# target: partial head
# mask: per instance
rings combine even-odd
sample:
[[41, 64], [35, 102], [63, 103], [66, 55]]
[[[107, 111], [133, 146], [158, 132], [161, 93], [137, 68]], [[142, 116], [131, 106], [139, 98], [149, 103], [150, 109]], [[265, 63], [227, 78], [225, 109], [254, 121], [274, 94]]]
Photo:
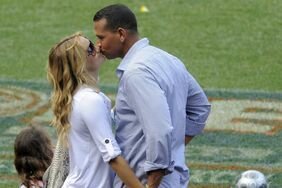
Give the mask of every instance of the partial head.
[[81, 33], [77, 33], [62, 40], [51, 49], [49, 53], [48, 70], [48, 79], [52, 85], [55, 90], [63, 90], [67, 87], [69, 87], [71, 93], [76, 89], [78, 85], [83, 84], [89, 84], [96, 85], [96, 80], [92, 77], [90, 73], [96, 69], [99, 69], [99, 63], [94, 62], [98, 60], [96, 54], [94, 45], [91, 41], [84, 37], [83, 37]]
[[95, 14], [93, 19], [94, 23], [94, 30], [97, 37], [99, 41], [97, 41], [101, 48], [102, 53], [109, 59], [113, 59], [119, 57], [123, 57], [126, 53], [128, 49], [135, 41], [138, 36], [138, 31], [136, 18], [133, 12], [129, 8], [124, 5], [120, 4], [115, 4], [105, 7], [100, 10]]
[[31, 180], [41, 180], [43, 175], [46, 170], [50, 165], [53, 157], [53, 148], [50, 139], [48, 135], [43, 129], [36, 127], [31, 126], [24, 129], [18, 134], [15, 140], [14, 147], [14, 151], [15, 155], [14, 164], [19, 175], [24, 184], [28, 187], [27, 183]]

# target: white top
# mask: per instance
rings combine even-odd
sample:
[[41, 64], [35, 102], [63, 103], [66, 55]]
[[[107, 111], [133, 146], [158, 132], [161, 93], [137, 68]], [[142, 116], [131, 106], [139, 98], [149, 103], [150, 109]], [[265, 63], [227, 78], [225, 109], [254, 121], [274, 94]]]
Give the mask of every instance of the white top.
[[86, 87], [81, 87], [76, 93], [73, 98], [72, 109], [70, 119], [69, 146], [70, 167], [70, 171], [63, 185], [63, 188], [113, 188], [113, 178], [114, 174], [108, 162], [112, 159], [117, 157], [121, 152], [112, 132], [110, 112], [111, 106], [110, 100], [101, 92], [97, 93], [93, 89]]

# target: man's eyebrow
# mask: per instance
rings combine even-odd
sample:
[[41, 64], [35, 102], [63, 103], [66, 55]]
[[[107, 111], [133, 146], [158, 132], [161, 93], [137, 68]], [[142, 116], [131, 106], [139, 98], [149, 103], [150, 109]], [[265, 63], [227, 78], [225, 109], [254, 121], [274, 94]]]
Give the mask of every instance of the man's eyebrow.
[[96, 37], [101, 38], [105, 37], [104, 36], [97, 34], [96, 33]]

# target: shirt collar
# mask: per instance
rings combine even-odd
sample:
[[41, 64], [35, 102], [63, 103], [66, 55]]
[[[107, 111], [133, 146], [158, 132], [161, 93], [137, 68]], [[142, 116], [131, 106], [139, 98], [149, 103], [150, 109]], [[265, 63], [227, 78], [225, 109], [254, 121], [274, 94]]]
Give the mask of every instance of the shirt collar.
[[141, 49], [149, 45], [149, 40], [147, 38], [143, 38], [139, 40], [129, 49], [129, 50], [124, 57], [119, 65], [116, 70], [116, 74], [120, 79], [123, 73], [127, 68], [127, 67], [129, 64], [132, 57]]

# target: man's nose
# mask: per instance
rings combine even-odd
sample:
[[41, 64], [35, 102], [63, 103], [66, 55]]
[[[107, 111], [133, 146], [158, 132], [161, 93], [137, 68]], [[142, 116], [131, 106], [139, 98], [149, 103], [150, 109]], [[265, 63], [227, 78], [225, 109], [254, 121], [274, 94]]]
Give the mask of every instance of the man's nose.
[[97, 41], [96, 40], [96, 44], [95, 48], [97, 53], [100, 53], [101, 51], [101, 43]]

